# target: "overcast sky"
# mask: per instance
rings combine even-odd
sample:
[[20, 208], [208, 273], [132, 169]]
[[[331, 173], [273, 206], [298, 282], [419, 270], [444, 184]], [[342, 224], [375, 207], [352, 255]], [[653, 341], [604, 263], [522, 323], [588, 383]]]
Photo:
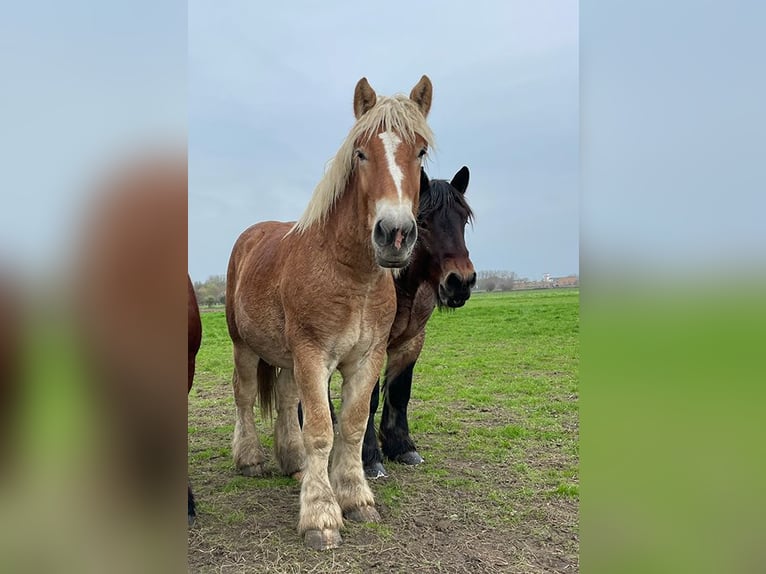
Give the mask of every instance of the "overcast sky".
[[352, 100], [355, 83], [364, 75], [379, 94], [408, 93], [423, 73], [429, 75], [435, 88], [429, 121], [438, 144], [426, 166], [430, 177], [449, 178], [464, 164], [472, 171], [467, 197], [477, 215], [474, 228], [467, 231], [467, 242], [476, 270], [503, 269], [531, 278], [578, 273], [578, 35], [577, 2], [479, 2], [468, 6], [459, 2], [297, 3], [211, 2], [196, 0], [189, 2], [189, 270], [194, 281], [225, 272], [232, 244], [246, 227], [261, 220], [294, 220], [300, 216], [325, 168], [353, 124]]
[[164, 151], [169, 143], [173, 149], [183, 146], [186, 129], [187, 26], [184, 1], [135, 0], [131, 2], [80, 0], [50, 1], [5, 3], [0, 21], [0, 69], [2, 73], [0, 96], [0, 191], [3, 195], [0, 211], [0, 264], [46, 273], [53, 267], [66, 267], [84, 213], [90, 208], [94, 184], [134, 153], [151, 153], [153, 146]]

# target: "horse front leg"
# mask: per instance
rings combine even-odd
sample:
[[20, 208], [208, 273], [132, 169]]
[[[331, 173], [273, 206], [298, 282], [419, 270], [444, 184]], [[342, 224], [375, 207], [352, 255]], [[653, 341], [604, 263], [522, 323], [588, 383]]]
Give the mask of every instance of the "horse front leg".
[[407, 409], [410, 398], [414, 366], [422, 348], [424, 337], [424, 331], [419, 336], [405, 345], [396, 349], [389, 349], [389, 358], [385, 376], [384, 393], [384, 402], [379, 433], [381, 441], [383, 453], [390, 459], [403, 464], [417, 465], [425, 461], [417, 451], [415, 443], [410, 434], [409, 430]]
[[342, 541], [340, 531], [343, 525], [342, 513], [330, 483], [328, 471], [328, 463], [333, 444], [333, 429], [330, 415], [326, 383], [332, 371], [322, 356], [314, 353], [305, 353], [300, 356], [295, 356], [293, 373], [300, 397], [302, 407], [303, 423], [302, 435], [305, 454], [305, 465], [301, 485], [298, 531], [304, 536], [304, 542], [307, 547], [318, 550], [324, 550], [338, 547]]
[[363, 442], [362, 453], [362, 460], [366, 477], [370, 479], [384, 478], [388, 476], [383, 463], [383, 456], [379, 446], [374, 421], [375, 415], [379, 405], [380, 387], [380, 383], [378, 378], [372, 391], [370, 399], [370, 407], [366, 431]]
[[374, 498], [366, 479], [362, 464], [362, 445], [369, 416], [370, 397], [384, 359], [385, 345], [381, 344], [369, 354], [366, 360], [353, 362], [339, 366], [343, 375], [342, 396], [342, 406], [338, 420], [338, 435], [333, 456], [332, 474], [331, 478], [336, 497], [345, 516], [351, 520], [363, 522], [376, 522], [381, 519], [375, 507]]
[[[331, 419], [334, 427], [337, 423], [337, 419], [334, 407], [331, 399], [330, 390], [330, 386], [331, 378], [328, 382], [328, 401], [330, 409]], [[298, 417], [299, 425], [302, 429], [303, 423], [303, 418], [302, 407], [299, 401], [297, 410], [298, 412]]]

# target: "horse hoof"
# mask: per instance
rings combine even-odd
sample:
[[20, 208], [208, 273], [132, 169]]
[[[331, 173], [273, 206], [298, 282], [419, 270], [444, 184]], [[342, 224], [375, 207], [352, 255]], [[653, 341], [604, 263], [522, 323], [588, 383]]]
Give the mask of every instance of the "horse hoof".
[[264, 472], [264, 467], [263, 463], [256, 463], [258, 464], [248, 465], [239, 468], [239, 472], [243, 475], [249, 477], [259, 477], [263, 476]]
[[193, 527], [196, 521], [196, 517], [195, 515], [189, 514], [188, 517], [188, 527]]
[[335, 529], [326, 529], [322, 530], [310, 530], [306, 531], [304, 541], [305, 545], [309, 548], [320, 551], [337, 548], [341, 545], [342, 539], [339, 530]]
[[374, 506], [369, 505], [356, 508], [346, 512], [345, 517], [349, 520], [356, 522], [380, 522], [380, 515]]
[[301, 482], [303, 477], [303, 471], [297, 471], [293, 473], [292, 473], [291, 477], [295, 480], [299, 482]]
[[402, 464], [414, 466], [418, 465], [424, 462], [424, 460], [417, 451], [410, 451], [399, 455], [396, 459], [396, 461]]
[[387, 478], [389, 476], [381, 462], [376, 462], [369, 466], [365, 468], [365, 475], [367, 479]]

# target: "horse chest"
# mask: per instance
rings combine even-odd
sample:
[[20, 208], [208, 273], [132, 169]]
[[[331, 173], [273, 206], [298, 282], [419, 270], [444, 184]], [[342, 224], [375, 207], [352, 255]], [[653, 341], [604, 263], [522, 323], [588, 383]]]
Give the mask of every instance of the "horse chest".
[[[337, 359], [346, 362], [350, 360], [358, 360], [367, 355], [375, 345], [385, 338], [388, 332], [386, 324], [390, 324], [394, 309], [392, 305], [388, 310], [385, 306], [368, 304], [359, 306], [352, 310], [348, 310], [346, 315], [347, 319], [342, 328], [337, 331], [337, 335], [333, 347]], [[390, 315], [390, 319], [386, 319], [385, 314]]]

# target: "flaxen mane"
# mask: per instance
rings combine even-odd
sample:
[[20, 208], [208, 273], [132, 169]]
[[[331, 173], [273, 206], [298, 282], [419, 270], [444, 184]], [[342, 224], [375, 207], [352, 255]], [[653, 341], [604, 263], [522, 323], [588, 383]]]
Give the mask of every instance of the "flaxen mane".
[[393, 131], [408, 143], [412, 143], [417, 134], [424, 138], [430, 148], [434, 146], [433, 134], [417, 104], [406, 95], [397, 94], [391, 97], [378, 96], [376, 105], [362, 116], [355, 124], [335, 156], [330, 162], [324, 175], [316, 187], [307, 207], [291, 231], [303, 232], [315, 223], [322, 223], [337, 199], [341, 196], [346, 187], [353, 168], [353, 154], [357, 140], [367, 141], [376, 131]]

